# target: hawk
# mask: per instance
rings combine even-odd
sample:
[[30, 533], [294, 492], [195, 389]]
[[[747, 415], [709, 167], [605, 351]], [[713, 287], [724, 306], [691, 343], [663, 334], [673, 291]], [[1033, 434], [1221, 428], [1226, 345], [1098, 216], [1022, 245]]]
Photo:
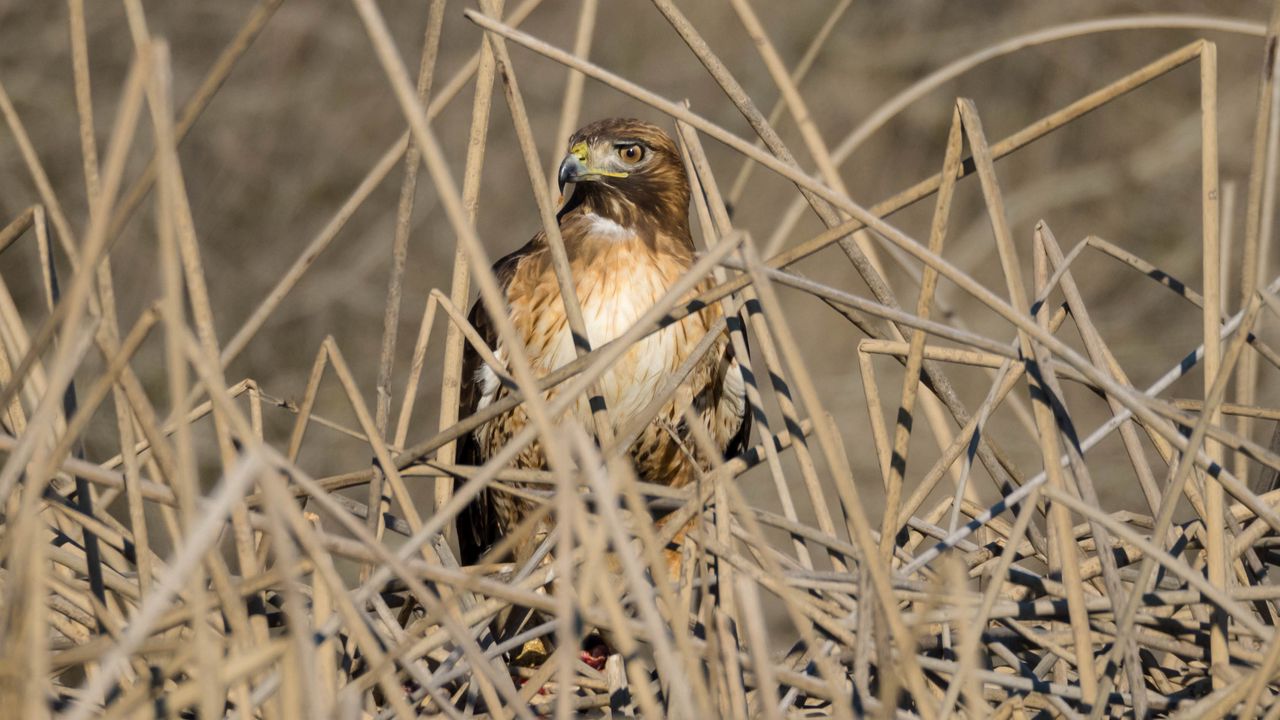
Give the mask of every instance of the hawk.
[[[557, 176], [561, 189], [572, 182], [572, 192], [557, 217], [591, 348], [598, 347], [626, 332], [695, 261], [689, 222], [690, 188], [681, 157], [671, 137], [654, 124], [632, 119], [606, 119], [587, 125], [573, 135]], [[684, 416], [690, 406], [722, 453], [736, 454], [744, 448], [750, 429], [743, 373], [724, 332], [628, 450], [640, 480], [676, 487], [687, 484], [709, 463], [699, 455]], [[512, 320], [537, 375], [542, 376], [575, 359], [576, 353], [545, 233], [539, 232], [525, 245], [493, 265]], [[646, 407], [720, 316], [719, 305], [711, 305], [636, 342], [596, 383], [615, 431], [624, 427]], [[474, 564], [483, 552], [535, 508], [535, 502], [495, 490], [484, 492], [458, 520], [458, 534], [463, 564]], [[469, 344], [464, 357], [459, 417], [465, 417], [489, 405], [510, 391], [500, 380], [502, 369], [491, 368]], [[459, 462], [481, 466], [529, 421], [521, 406], [484, 424], [460, 440]], [[470, 320], [501, 363], [508, 353], [480, 301], [470, 311]], [[526, 447], [512, 463], [519, 468], [544, 468], [545, 458], [537, 440]], [[591, 407], [584, 396], [559, 421], [592, 425]], [[518, 562], [537, 545], [529, 541], [516, 548]], [[708, 287], [706, 282], [688, 295], [686, 301]]]

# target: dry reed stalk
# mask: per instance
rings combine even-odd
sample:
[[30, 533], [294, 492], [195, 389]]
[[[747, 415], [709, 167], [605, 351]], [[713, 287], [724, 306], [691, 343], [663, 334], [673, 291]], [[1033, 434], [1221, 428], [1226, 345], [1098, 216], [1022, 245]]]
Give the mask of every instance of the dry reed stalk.
[[[378, 4], [359, 0], [343, 23], [362, 23], [408, 130], [378, 157], [223, 345], [214, 268], [207, 267], [178, 150], [225, 82], [233, 69], [282, 3], [255, 4], [181, 110], [173, 106], [168, 49], [136, 0], [123, 3], [135, 54], [101, 158], [94, 129], [95, 87], [85, 3], [67, 0], [67, 34], [87, 223], [77, 230], [6, 86], [0, 86], [0, 108], [37, 201], [0, 227], [0, 252], [31, 238], [39, 290], [26, 297], [0, 285], [0, 554], [1, 699], [30, 717], [123, 717], [160, 711], [243, 717], [368, 716], [836, 717], [1067, 716], [1280, 716], [1278, 595], [1265, 581], [1280, 531], [1280, 494], [1249, 486], [1248, 472], [1280, 470], [1280, 449], [1252, 437], [1280, 412], [1260, 403], [1280, 356], [1262, 336], [1280, 307], [1269, 263], [1280, 121], [1274, 76], [1277, 11], [1268, 25], [1202, 16], [1119, 17], [1050, 27], [989, 46], [940, 68], [876, 108], [837, 144], [824, 139], [802, 86], [851, 3], [836, 2], [796, 64], [789, 68], [775, 28], [746, 0], [729, 3], [780, 97], [767, 116], [690, 19], [668, 0], [653, 4], [724, 96], [673, 102], [587, 59], [608, 26], [597, 1], [583, 0], [569, 53], [517, 28], [540, 4], [527, 0], [501, 20], [502, 2], [456, 12], [479, 28], [446, 35], [450, 7], [435, 0], [425, 14], [417, 77], [411, 77]], [[516, 44], [565, 67], [555, 142], [577, 125], [595, 81], [671, 117], [688, 170], [703, 250], [688, 272], [616, 340], [589, 348], [536, 132], [525, 61]], [[1002, 158], [1193, 62], [1198, 62], [1202, 261], [1198, 290], [1167, 273], [1177, 258], [1151, 259], [1092, 235], [1064, 250], [1043, 220], [1034, 227], [1030, 280], [995, 165]], [[996, 58], [1072, 37], [1155, 28], [1184, 28], [1264, 37], [1239, 273], [1229, 271], [1232, 204], [1220, 195], [1217, 46], [1200, 39], [1127, 73], [994, 143], [985, 138], [977, 102], [957, 100], [939, 172], [868, 208], [852, 199], [840, 167], [884, 125], [944, 83]], [[379, 351], [369, 354], [326, 334], [293, 402], [250, 377], [229, 385], [224, 376], [403, 158], [406, 166], [395, 207]], [[521, 350], [479, 234], [493, 87], [498, 76], [576, 343], [576, 359], [540, 378]], [[638, 482], [625, 453], [723, 331], [752, 380], [745, 390], [760, 444], [709, 466], [684, 489]], [[1161, 287], [1160, 308], [1195, 310], [1202, 344], [1141, 390], [1080, 280], [1086, 256], [1126, 279], [1134, 270]], [[724, 316], [633, 419], [616, 427], [603, 407], [587, 429], [560, 420], [640, 340], [715, 302]], [[856, 348], [871, 437], [855, 437], [831, 415], [843, 377], [816, 373], [786, 293], [819, 299], [864, 334]], [[454, 240], [451, 288], [428, 290], [411, 352], [398, 343], [417, 188], [430, 182]], [[458, 567], [448, 535], [464, 506], [483, 491], [513, 494], [539, 506], [475, 567]], [[977, 174], [1005, 295], [964, 268], [946, 240], [957, 190]], [[522, 405], [532, 421], [483, 467], [457, 466], [451, 445], [483, 423]], [[456, 417], [462, 350], [468, 342], [515, 390], [467, 419]], [[749, 178], [759, 165], [796, 187], [767, 235], [729, 211], [754, 197]], [[475, 79], [462, 181], [448, 169], [436, 120]], [[114, 261], [125, 224], [151, 198], [158, 262], [140, 269]], [[872, 294], [803, 276], [796, 265], [837, 245]], [[315, 478], [297, 464], [309, 448], [338, 435], [364, 454]], [[473, 278], [507, 351], [500, 361], [464, 316]], [[885, 218], [937, 193], [923, 243]], [[435, 432], [414, 434], [424, 377], [442, 378]], [[703, 139], [723, 142], [743, 163], [726, 194]], [[597, 630], [612, 650], [601, 671], [578, 661], [579, 642]], [[707, 119], [715, 101], [740, 113], [756, 137], [744, 138]], [[1111, 508], [1114, 478], [1137, 482], [1146, 511]], [[888, 497], [870, 502], [854, 459], [868, 451]], [[145, 104], [154, 141], [145, 166], [128, 171]], [[521, 565], [503, 559], [547, 518], [554, 527]], [[448, 82], [436, 83], [438, 58], [457, 43], [470, 55]], [[1032, 411], [992, 443], [1009, 399], [1026, 395]], [[535, 439], [550, 459], [545, 470], [507, 465]], [[777, 130], [786, 113], [814, 169], [801, 165]], [[1124, 461], [1112, 467], [1093, 448], [1117, 431]], [[524, 627], [497, 633], [494, 622], [518, 608], [536, 613]], [[538, 668], [513, 662], [533, 640], [552, 650]], [[973, 408], [963, 405], [952, 376], [980, 378]], [[1203, 389], [1190, 399], [1172, 385], [1202, 367]], [[124, 281], [146, 286], [141, 306], [117, 302]], [[446, 317], [442, 363], [429, 351], [438, 314]], [[685, 418], [701, 456], [717, 455], [696, 420]], [[976, 309], [995, 318], [976, 332], [954, 313]], [[938, 450], [930, 455], [912, 419], [923, 412]], [[810, 210], [824, 227], [807, 239], [793, 231]], [[679, 541], [680, 576], [669, 576], [663, 551]], [[1020, 473], [1014, 455], [1039, 458], [1042, 472]], [[434, 487], [429, 508], [414, 491], [422, 481]], [[360, 356], [377, 357], [367, 388]]]

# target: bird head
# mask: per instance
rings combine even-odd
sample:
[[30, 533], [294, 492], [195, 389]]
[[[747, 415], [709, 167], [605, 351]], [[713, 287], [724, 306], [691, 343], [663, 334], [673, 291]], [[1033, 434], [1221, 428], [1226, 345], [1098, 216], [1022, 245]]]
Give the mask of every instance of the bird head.
[[690, 191], [681, 156], [672, 138], [658, 126], [640, 120], [612, 118], [595, 122], [580, 129], [570, 138], [568, 150], [559, 167], [558, 182], [562, 192], [567, 184], [575, 185], [569, 205], [586, 204], [591, 211], [608, 216], [629, 215], [631, 209], [663, 207], [682, 218], [687, 216]]

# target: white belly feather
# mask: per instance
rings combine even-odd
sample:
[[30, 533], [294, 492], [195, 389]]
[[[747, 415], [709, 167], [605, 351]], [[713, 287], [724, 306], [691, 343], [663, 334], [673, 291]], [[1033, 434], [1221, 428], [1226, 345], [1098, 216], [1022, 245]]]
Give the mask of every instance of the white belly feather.
[[[639, 341], [600, 378], [597, 387], [604, 399], [615, 427], [623, 426], [653, 398], [665, 377], [678, 366], [687, 350], [681, 341], [684, 334], [678, 326], [670, 326]], [[599, 277], [599, 283], [609, 289], [579, 285], [579, 297], [586, 332], [591, 348], [598, 348], [623, 334], [662, 296], [667, 286], [666, 280], [655, 267], [619, 268], [625, 277]], [[541, 358], [540, 371], [544, 373], [575, 360], [576, 354], [567, 323], [556, 335]], [[575, 406], [574, 413], [582, 423], [590, 422], [590, 409], [584, 397]]]
[[[665, 294], [669, 287], [687, 267], [675, 259], [657, 256], [629, 229], [609, 219], [589, 213], [580, 219], [588, 224], [591, 237], [608, 241], [588, 266], [576, 265], [573, 270], [587, 338], [592, 348], [598, 348], [622, 335]], [[701, 317], [693, 316], [637, 341], [597, 382], [615, 428], [625, 426], [657, 394], [659, 387], [680, 364], [700, 337]], [[544, 375], [575, 360], [577, 356], [558, 293], [553, 285], [538, 285], [546, 306], [536, 308], [530, 295], [512, 305], [513, 319], [524, 334], [535, 374]], [[479, 409], [495, 401], [501, 389], [498, 375], [483, 363], [475, 375], [481, 391]], [[589, 404], [584, 395], [570, 411], [584, 425], [592, 422]], [[500, 346], [494, 351], [500, 361], [507, 360], [505, 349]], [[685, 396], [679, 404], [691, 402]], [[549, 274], [544, 281], [555, 282]]]

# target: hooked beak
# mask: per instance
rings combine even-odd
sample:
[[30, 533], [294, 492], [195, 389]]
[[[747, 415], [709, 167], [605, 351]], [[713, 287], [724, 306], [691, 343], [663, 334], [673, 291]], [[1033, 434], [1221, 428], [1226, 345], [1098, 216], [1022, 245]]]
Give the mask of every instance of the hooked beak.
[[566, 184], [598, 180], [603, 177], [618, 178], [627, 178], [629, 173], [617, 171], [611, 171], [601, 168], [593, 168], [588, 165], [590, 152], [586, 141], [578, 143], [571, 147], [569, 152], [562, 161], [558, 174], [558, 182], [559, 188], [562, 193]]
[[558, 175], [558, 184], [559, 188], [562, 193], [566, 184], [578, 182], [589, 175], [589, 171], [582, 158], [575, 152], [571, 152], [563, 160], [559, 168]]

